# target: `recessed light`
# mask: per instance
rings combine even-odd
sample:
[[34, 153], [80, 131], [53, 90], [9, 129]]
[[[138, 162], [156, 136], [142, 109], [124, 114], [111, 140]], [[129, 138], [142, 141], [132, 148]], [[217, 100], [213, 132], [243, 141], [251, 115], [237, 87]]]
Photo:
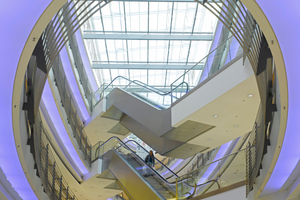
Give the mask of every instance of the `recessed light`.
[[216, 114], [212, 116], [215, 118], [217, 118], [219, 116]]
[[208, 139], [206, 140], [208, 141], [212, 141], [212, 139], [210, 138]]
[[254, 96], [253, 94], [249, 94], [248, 97], [250, 98]]
[[238, 125], [234, 125], [235, 128], [238, 128], [240, 126]]
[[238, 172], [234, 172], [233, 175], [236, 175], [237, 173]]

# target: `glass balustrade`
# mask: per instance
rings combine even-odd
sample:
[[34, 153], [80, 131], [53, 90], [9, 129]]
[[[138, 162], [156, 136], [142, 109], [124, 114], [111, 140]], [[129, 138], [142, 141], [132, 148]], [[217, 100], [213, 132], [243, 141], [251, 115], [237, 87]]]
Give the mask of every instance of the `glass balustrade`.
[[[177, 184], [177, 188], [176, 199], [184, 199], [193, 194], [194, 197], [202, 195], [234, 184], [245, 184], [246, 176], [246, 149], [244, 149], [239, 151], [228, 156], [222, 158], [188, 173], [176, 179]], [[196, 187], [191, 187], [193, 183], [197, 184], [196, 190], [193, 189]], [[183, 184], [186, 182], [187, 184]]]

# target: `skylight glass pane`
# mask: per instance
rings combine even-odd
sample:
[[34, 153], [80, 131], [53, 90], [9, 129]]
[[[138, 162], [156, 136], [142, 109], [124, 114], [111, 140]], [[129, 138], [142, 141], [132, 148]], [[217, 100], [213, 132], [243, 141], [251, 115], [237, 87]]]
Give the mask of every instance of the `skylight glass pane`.
[[100, 16], [100, 12], [96, 12], [90, 19], [92, 27], [89, 29], [86, 30], [90, 30], [103, 31], [103, 27], [102, 22]]
[[133, 69], [131, 70], [130, 71], [130, 76], [131, 80], [138, 80], [144, 83], [147, 83], [147, 70], [137, 70]]
[[99, 84], [99, 86], [104, 83], [108, 83], [107, 84], [111, 82], [111, 78], [110, 71], [109, 69], [93, 69], [93, 71], [95, 74], [96, 79], [98, 84]]
[[150, 40], [149, 43], [149, 62], [167, 62], [168, 45], [169, 41], [161, 40]]
[[119, 1], [117, 2], [112, 1], [108, 6], [106, 6], [102, 9], [101, 9], [104, 26], [104, 30], [107, 31], [123, 31], [125, 30], [124, 13], [123, 3]]
[[167, 77], [166, 82], [166, 86], [170, 86], [171, 84], [172, 83], [179, 77], [184, 73], [184, 70], [167, 70], [167, 75], [166, 79]]
[[145, 40], [128, 40], [128, 46], [129, 62], [146, 62], [147, 60], [147, 41]]
[[127, 52], [125, 40], [107, 40], [107, 47], [109, 55], [109, 61], [127, 61]]
[[95, 42], [97, 46], [97, 51], [96, 51], [92, 53], [96, 53], [98, 56], [99, 57], [95, 56], [94, 58], [95, 59], [91, 61], [108, 61], [107, 53], [106, 50], [105, 41], [103, 40], [95, 40]]
[[179, 3], [174, 3], [174, 4], [173, 23], [172, 24], [172, 32], [192, 32], [193, 23], [196, 10], [196, 4], [194, 3], [185, 3], [181, 2]]
[[161, 86], [165, 84], [165, 74], [166, 74], [165, 70], [149, 70], [149, 79], [148, 84], [151, 85], [156, 86], [154, 85]]
[[211, 42], [209, 41], [192, 41], [190, 51], [189, 60], [187, 61], [192, 62], [198, 62], [205, 57], [208, 53], [209, 49], [211, 45]]
[[213, 13], [212, 13], [202, 6], [200, 6], [199, 5], [198, 10], [195, 23], [194, 32], [214, 32], [216, 27], [217, 19]]
[[169, 62], [186, 62], [187, 58], [188, 51], [189, 45], [189, 41], [171, 41], [170, 45]]
[[146, 32], [148, 28], [148, 3], [146, 2], [125, 2], [126, 22], [127, 27], [127, 31], [142, 31]]
[[172, 3], [168, 2], [150, 2], [149, 13], [149, 31], [152, 32], [169, 32], [170, 30], [170, 25], [172, 9]]

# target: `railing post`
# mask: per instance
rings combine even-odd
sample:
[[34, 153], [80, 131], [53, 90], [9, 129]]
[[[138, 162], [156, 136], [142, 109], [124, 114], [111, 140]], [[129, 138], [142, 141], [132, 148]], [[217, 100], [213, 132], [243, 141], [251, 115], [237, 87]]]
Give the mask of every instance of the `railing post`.
[[[83, 138], [82, 131], [80, 131], [80, 137], [79, 135], [80, 143], [79, 148], [82, 149], [82, 142]], [[81, 128], [80, 130], [82, 130]]]
[[60, 186], [59, 190], [60, 188], [59, 194], [59, 198], [57, 199], [61, 200], [62, 196], [62, 175], [60, 178]]
[[175, 183], [176, 191], [176, 200], [178, 200], [178, 186], [177, 177], [176, 179], [176, 185]]
[[87, 135], [85, 138], [85, 158], [86, 160], [88, 155], [87, 152], [88, 145], [87, 142]]
[[52, 177], [52, 199], [55, 199], [55, 196], [54, 198], [55, 194], [55, 176], [56, 178], [55, 170], [56, 162], [54, 162], [52, 166], [53, 166]]
[[90, 156], [89, 163], [91, 168], [92, 158], [92, 145], [90, 145], [90, 153], [89, 151]]
[[68, 200], [69, 196], [69, 185], [66, 190], [66, 200]]
[[[49, 155], [49, 151], [48, 153], [49, 148], [49, 144], [47, 144], [46, 147], [46, 153], [45, 160], [46, 158], [45, 163], [45, 167], [44, 171], [45, 169], [44, 175], [45, 173], [45, 178], [46, 182], [48, 181], [48, 171], [49, 161], [48, 163]], [[46, 184], [45, 189], [49, 186]]]

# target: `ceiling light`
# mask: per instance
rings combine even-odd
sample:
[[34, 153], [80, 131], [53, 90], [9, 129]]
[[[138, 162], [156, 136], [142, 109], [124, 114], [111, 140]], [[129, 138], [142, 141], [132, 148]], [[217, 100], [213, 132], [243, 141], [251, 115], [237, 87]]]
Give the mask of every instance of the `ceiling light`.
[[212, 139], [210, 138], [208, 139], [206, 140], [208, 141], [212, 141]]
[[235, 128], [238, 128], [240, 126], [238, 125], [234, 125]]
[[253, 94], [249, 94], [248, 97], [250, 98], [254, 96]]
[[216, 114], [212, 116], [215, 118], [217, 118], [219, 116]]

